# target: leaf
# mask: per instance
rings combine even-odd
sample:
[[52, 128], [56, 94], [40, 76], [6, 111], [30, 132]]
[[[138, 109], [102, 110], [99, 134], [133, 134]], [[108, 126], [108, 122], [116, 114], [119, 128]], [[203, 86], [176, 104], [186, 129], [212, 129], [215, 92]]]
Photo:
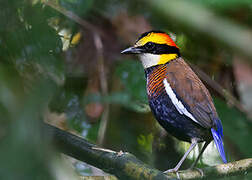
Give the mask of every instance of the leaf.
[[[4, 47], [0, 49], [1, 58], [6, 62], [15, 64], [18, 71], [29, 78], [34, 78], [34, 75], [43, 75], [49, 77], [57, 82], [61, 82], [64, 78], [64, 68], [60, 53], [61, 53], [62, 45], [61, 41], [55, 30], [48, 25], [47, 21], [51, 14], [46, 11], [42, 11], [42, 6], [37, 5], [32, 7], [29, 3], [23, 3], [25, 4], [17, 9], [19, 10], [13, 9], [12, 10], [15, 15], [10, 17], [11, 21], [17, 22], [17, 24], [12, 24], [6, 25], [7, 29], [0, 31], [0, 36], [2, 36], [0, 42], [3, 42]], [[5, 19], [7, 18], [5, 13], [0, 14], [0, 19]], [[33, 76], [31, 75], [30, 70], [32, 70]]]

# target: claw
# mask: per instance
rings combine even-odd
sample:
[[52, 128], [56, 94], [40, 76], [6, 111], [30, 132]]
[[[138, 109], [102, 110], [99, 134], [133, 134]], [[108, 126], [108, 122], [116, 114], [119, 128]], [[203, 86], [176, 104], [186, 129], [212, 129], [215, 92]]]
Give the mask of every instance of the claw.
[[164, 173], [176, 173], [177, 177], [177, 179], [180, 179], [180, 175], [179, 174], [178, 169], [174, 168], [173, 169], [169, 169], [163, 172]]
[[177, 178], [178, 179], [180, 180], [180, 176], [178, 171], [176, 172]]
[[191, 167], [187, 170], [198, 170], [196, 171], [200, 172], [202, 178], [204, 175], [204, 173], [202, 169], [195, 167]]
[[198, 170], [203, 178], [204, 174], [204, 173], [202, 169], [194, 167], [194, 169]]
[[173, 168], [174, 169], [169, 169], [163, 172], [164, 173], [174, 173], [178, 171], [177, 169]]

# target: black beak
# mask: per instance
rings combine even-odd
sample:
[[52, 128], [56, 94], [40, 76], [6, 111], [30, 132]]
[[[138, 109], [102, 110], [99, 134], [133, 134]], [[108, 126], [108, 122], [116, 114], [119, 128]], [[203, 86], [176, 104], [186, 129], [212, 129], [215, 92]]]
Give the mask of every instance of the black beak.
[[122, 51], [121, 50], [121, 54], [136, 54], [143, 53], [143, 50], [141, 48], [135, 47], [130, 47], [126, 49]]

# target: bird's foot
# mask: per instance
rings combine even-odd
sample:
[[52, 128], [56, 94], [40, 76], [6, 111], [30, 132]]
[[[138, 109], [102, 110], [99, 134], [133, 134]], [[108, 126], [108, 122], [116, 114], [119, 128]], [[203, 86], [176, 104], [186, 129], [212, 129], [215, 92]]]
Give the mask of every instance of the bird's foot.
[[179, 173], [177, 168], [172, 168], [174, 169], [169, 169], [163, 172], [164, 173], [176, 173], [178, 179], [180, 179]]
[[163, 172], [164, 173], [174, 173], [178, 171], [176, 168], [172, 168], [174, 169], [169, 169]]
[[194, 170], [194, 169], [198, 171], [199, 172], [200, 172], [202, 178], [204, 175], [204, 173], [202, 169], [195, 167], [191, 167], [187, 170]]

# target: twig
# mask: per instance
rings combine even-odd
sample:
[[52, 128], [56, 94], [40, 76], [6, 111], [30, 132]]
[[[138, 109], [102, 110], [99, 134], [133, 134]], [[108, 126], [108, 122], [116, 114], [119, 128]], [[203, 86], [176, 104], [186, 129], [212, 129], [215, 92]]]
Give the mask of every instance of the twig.
[[[101, 36], [105, 38], [108, 37], [101, 31], [93, 25], [83, 19], [71, 11], [66, 10], [65, 8], [61, 7], [55, 3], [50, 0], [44, 0], [43, 2], [44, 4], [49, 6], [67, 17], [79, 24], [84, 28], [88, 30], [93, 33], [94, 38], [94, 42], [97, 52], [97, 57], [99, 65], [99, 77], [101, 86], [102, 94], [106, 96], [108, 93], [108, 89], [107, 82], [105, 74], [104, 62], [103, 53], [103, 48], [102, 41], [100, 36]], [[101, 117], [101, 122], [99, 131], [98, 136], [98, 144], [102, 144], [104, 140], [105, 133], [107, 128], [109, 113], [109, 104], [105, 103], [104, 111]]]
[[99, 29], [95, 27], [95, 26], [84, 20], [74, 13], [73, 12], [66, 9], [62, 7], [61, 7], [55, 3], [50, 0], [43, 0], [42, 2], [46, 5], [52, 8], [69, 18], [74, 21], [80, 25], [84, 28], [92, 32], [93, 32], [97, 33], [103, 37], [107, 38], [106, 37], [106, 35]]
[[[158, 180], [173, 179], [177, 177], [177, 175], [173, 173], [165, 174], [158, 170], [150, 167], [139, 160], [136, 157], [129, 153], [116, 152], [109, 150], [97, 147], [96, 145], [90, 143], [82, 138], [69, 133], [47, 124], [45, 124], [45, 129], [47, 134], [51, 135], [53, 142], [58, 148], [58, 150], [70, 156], [94, 166], [99, 168], [103, 170], [108, 173], [116, 175], [119, 179], [148, 180]], [[197, 170], [187, 170], [179, 172], [180, 179], [189, 179], [210, 178], [219, 178], [229, 176], [241, 175], [245, 175], [252, 171], [252, 158], [229, 163], [217, 165], [218, 166], [209, 167], [202, 169], [203, 175]]]
[[[99, 77], [101, 88], [102, 94], [103, 96], [107, 96], [108, 94], [108, 87], [105, 70], [104, 62], [103, 47], [102, 40], [98, 33], [95, 33], [94, 31], [93, 35], [94, 39], [94, 43], [97, 51], [98, 69]], [[100, 125], [98, 133], [98, 137], [97, 142], [101, 146], [104, 141], [104, 139], [106, 132], [108, 122], [109, 114], [109, 105], [110, 104], [106, 103], [104, 105], [104, 110], [101, 117]]]

